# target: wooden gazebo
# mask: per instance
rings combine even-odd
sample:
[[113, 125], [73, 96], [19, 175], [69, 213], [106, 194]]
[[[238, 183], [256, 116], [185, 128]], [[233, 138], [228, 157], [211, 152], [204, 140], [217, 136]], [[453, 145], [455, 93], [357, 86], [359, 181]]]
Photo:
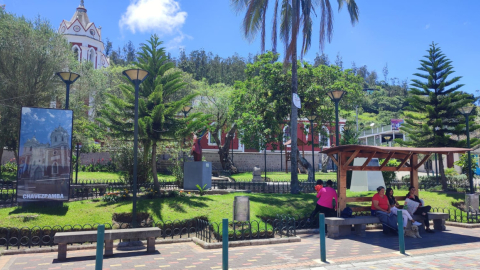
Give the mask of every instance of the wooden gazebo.
[[[423, 164], [435, 153], [445, 155], [456, 153], [465, 153], [472, 149], [462, 148], [452, 148], [448, 147], [440, 148], [418, 148], [396, 147], [385, 147], [356, 145], [346, 145], [329, 148], [321, 152], [327, 154], [338, 167], [337, 180], [337, 191], [339, 202], [339, 210], [345, 209], [347, 202], [354, 202], [365, 201], [372, 198], [346, 198], [347, 182], [347, 171], [351, 171], [355, 170], [362, 171], [410, 171], [410, 185], [417, 187], [416, 192], [418, 196], [418, 168]], [[355, 157], [368, 158], [361, 166], [351, 166]], [[378, 166], [367, 166], [373, 158], [386, 159]], [[386, 165], [390, 159], [397, 159], [401, 162], [399, 166], [395, 167], [387, 167]], [[420, 153], [425, 155], [420, 162], [417, 158]]]

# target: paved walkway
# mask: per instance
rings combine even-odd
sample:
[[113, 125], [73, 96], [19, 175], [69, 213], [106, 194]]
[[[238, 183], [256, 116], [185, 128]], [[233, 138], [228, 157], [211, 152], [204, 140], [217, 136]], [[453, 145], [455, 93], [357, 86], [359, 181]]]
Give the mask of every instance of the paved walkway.
[[[409, 256], [398, 254], [398, 238], [394, 236], [386, 236], [380, 231], [367, 231], [366, 237], [351, 236], [339, 239], [327, 239], [327, 258], [330, 264], [322, 264], [319, 260], [319, 235], [301, 235], [302, 241], [297, 243], [229, 248], [229, 265], [231, 269], [336, 269], [340, 268], [359, 269], [423, 269], [427, 268], [444, 269], [480, 269], [479, 247], [480, 237], [480, 229], [469, 229], [449, 227], [447, 231], [433, 234], [424, 234], [422, 239], [406, 238], [406, 248]], [[157, 252], [153, 254], [146, 254], [144, 250], [130, 251], [122, 251], [114, 250], [115, 255], [104, 259], [104, 269], [221, 269], [221, 262], [222, 256], [221, 249], [211, 250], [205, 250], [191, 242], [186, 243], [157, 245]], [[95, 250], [69, 251], [67, 261], [60, 262], [56, 260], [57, 253], [41, 253], [0, 257], [0, 269], [94, 269], [95, 259]]]

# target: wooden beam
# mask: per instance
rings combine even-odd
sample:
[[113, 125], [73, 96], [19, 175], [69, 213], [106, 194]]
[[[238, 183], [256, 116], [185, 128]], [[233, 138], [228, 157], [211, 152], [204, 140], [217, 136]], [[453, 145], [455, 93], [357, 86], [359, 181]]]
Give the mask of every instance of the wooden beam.
[[383, 168], [384, 168], [388, 162], [395, 153], [396, 152], [391, 152], [381, 165], [380, 168], [381, 171], [382, 169]]
[[408, 160], [411, 156], [412, 158], [413, 153], [411, 151], [409, 154], [402, 162], [397, 168], [398, 169], [402, 168]]
[[[346, 198], [346, 202], [370, 202], [372, 201], [372, 197], [348, 197], [350, 198]], [[404, 196], [394, 196], [397, 201], [404, 201], [406, 197]]]
[[397, 167], [385, 167], [380, 170], [380, 167], [376, 166], [368, 166], [364, 168], [361, 166], [347, 166], [345, 167], [347, 171], [388, 171], [410, 171], [410, 168], [404, 167], [399, 168]]
[[360, 151], [360, 149], [357, 149], [350, 157], [343, 166], [348, 166], [350, 164]]
[[[338, 187], [338, 201], [337, 216], [346, 206], [346, 201], [347, 179], [347, 173], [346, 166], [339, 166], [338, 171], [338, 183], [337, 181]], [[341, 164], [345, 164], [347, 160], [347, 158], [345, 154], [340, 152], [339, 157], [339, 163]]]
[[411, 159], [410, 176], [410, 184], [416, 188], [415, 195], [419, 196], [418, 195], [418, 187], [419, 189], [418, 182], [418, 169], [416, 169], [416, 166], [418, 162], [418, 155], [412, 155], [410, 159]]
[[366, 168], [368, 164], [372, 159], [375, 155], [376, 153], [376, 151], [372, 153], [371, 154], [364, 163], [361, 167], [362, 169], [360, 170], [364, 170], [365, 166]]
[[338, 167], [340, 167], [338, 162], [333, 155], [328, 155], [337, 166]]
[[427, 155], [416, 165], [415, 169], [418, 170], [421, 165], [422, 165], [431, 157], [432, 153], [431, 153]]

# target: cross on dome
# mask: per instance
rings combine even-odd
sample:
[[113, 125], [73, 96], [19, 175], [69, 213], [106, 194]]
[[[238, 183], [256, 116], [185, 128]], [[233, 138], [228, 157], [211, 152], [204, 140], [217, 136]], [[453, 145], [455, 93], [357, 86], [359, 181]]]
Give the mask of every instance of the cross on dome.
[[81, 0], [80, 3], [80, 7], [84, 7], [84, 0]]

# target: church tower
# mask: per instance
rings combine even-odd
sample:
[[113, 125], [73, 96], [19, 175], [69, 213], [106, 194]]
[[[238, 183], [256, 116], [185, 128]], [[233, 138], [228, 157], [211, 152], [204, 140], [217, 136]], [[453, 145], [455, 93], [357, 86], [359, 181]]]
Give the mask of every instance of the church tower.
[[87, 10], [84, 5], [84, 0], [81, 0], [79, 5], [70, 21], [63, 20], [60, 25], [59, 29], [59, 33], [63, 34], [68, 41], [72, 46], [72, 50], [80, 61], [91, 61], [95, 69], [98, 69], [109, 66], [109, 59], [103, 54], [104, 50], [104, 45], [102, 41], [101, 31], [101, 27], [97, 28], [95, 24], [91, 22], [87, 14]]

